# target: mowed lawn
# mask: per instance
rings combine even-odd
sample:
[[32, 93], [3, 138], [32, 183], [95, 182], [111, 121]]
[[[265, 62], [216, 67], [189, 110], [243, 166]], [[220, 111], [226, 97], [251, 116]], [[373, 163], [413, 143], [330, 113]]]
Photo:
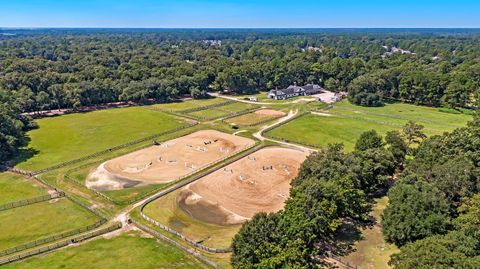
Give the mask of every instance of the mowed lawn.
[[47, 190], [34, 181], [26, 178], [22, 176], [11, 173], [6, 172], [4, 173], [0, 173], [0, 205], [18, 201], [48, 194]]
[[101, 269], [134, 268], [137, 269], [187, 269], [208, 268], [192, 257], [188, 255], [180, 250], [163, 242], [152, 238], [141, 237], [140, 233], [136, 232], [131, 232], [109, 239], [103, 238], [90, 241], [78, 246], [66, 248], [44, 255], [1, 267], [7, 269], [43, 269], [78, 268]]
[[451, 131], [456, 128], [465, 126], [467, 122], [473, 119], [471, 115], [440, 112], [438, 108], [419, 106], [401, 103], [388, 104], [383, 107], [367, 107], [357, 106], [352, 104], [346, 100], [345, 100], [334, 105], [334, 108], [327, 112], [346, 117], [359, 118], [366, 121], [372, 121], [398, 128], [401, 127], [410, 120], [422, 124], [425, 128], [425, 133], [432, 135], [441, 134], [446, 131]]
[[334, 106], [334, 108], [328, 111], [332, 116], [324, 116], [312, 114], [308, 114], [300, 117], [268, 132], [267, 135], [283, 138], [293, 143], [307, 144], [316, 147], [323, 147], [331, 143], [344, 143], [346, 150], [352, 150], [356, 141], [362, 132], [374, 129], [382, 135], [391, 130], [400, 130], [410, 119], [425, 126], [424, 132], [428, 135], [432, 135], [441, 134], [446, 131], [451, 131], [456, 128], [464, 126], [472, 117], [468, 115], [460, 114], [452, 114], [440, 112], [436, 108], [432, 108], [405, 104], [390, 104], [383, 107], [375, 108], [369, 108], [351, 105], [348, 101], [342, 101]]
[[85, 209], [65, 198], [57, 199], [12, 209], [0, 211], [0, 250], [6, 249], [37, 240], [93, 224], [98, 221], [98, 217], [91, 212]]
[[229, 115], [231, 112], [223, 110], [221, 110], [217, 108], [212, 108], [204, 110], [196, 111], [187, 114], [189, 115], [199, 119], [210, 120], [216, 119], [222, 117]]
[[152, 107], [160, 109], [178, 112], [189, 109], [208, 106], [216, 104], [225, 103], [229, 101], [221, 98], [211, 98], [209, 99], [190, 100], [188, 101], [174, 102], [170, 103], [160, 104], [153, 105]]
[[131, 141], [176, 128], [186, 123], [182, 120], [163, 112], [154, 111], [139, 107], [132, 107], [128, 108], [111, 109], [85, 113], [79, 113], [50, 118], [45, 118], [37, 120], [39, 128], [31, 131], [28, 134], [31, 140], [28, 147], [39, 152], [27, 160], [21, 162], [17, 166], [24, 169], [35, 170], [48, 167], [56, 164], [75, 159]]
[[203, 110], [196, 111], [188, 113], [190, 115], [194, 117], [196, 117], [200, 119], [211, 120], [227, 116], [233, 113], [236, 113], [257, 107], [257, 106], [250, 104], [238, 102], [233, 102], [235, 103], [230, 103], [225, 105], [207, 109]]
[[145, 207], [144, 212], [146, 215], [186, 236], [188, 238], [195, 241], [200, 242], [205, 246], [217, 248], [226, 248], [230, 247], [232, 239], [242, 226], [238, 225], [221, 226], [207, 223], [194, 218], [181, 209], [177, 201], [179, 190], [177, 190], [167, 195], [152, 202]]
[[251, 104], [239, 102], [234, 102], [236, 103], [232, 103], [222, 106], [218, 107], [218, 109], [231, 112], [239, 112], [244, 111], [250, 109], [256, 108], [258, 106]]

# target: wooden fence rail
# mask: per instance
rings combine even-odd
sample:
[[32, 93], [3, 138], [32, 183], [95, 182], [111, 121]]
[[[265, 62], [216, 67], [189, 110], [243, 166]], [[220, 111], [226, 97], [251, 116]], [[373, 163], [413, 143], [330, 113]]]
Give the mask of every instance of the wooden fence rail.
[[0, 211], [11, 209], [15, 208], [29, 205], [46, 201], [62, 197], [66, 197], [64, 192], [55, 192], [57, 193], [45, 195], [32, 198], [13, 202], [6, 204], [0, 205]]
[[182, 126], [178, 128], [173, 129], [159, 133], [146, 137], [128, 142], [111, 148], [90, 154], [80, 158], [68, 161], [51, 166], [44, 169], [34, 171], [31, 174], [36, 175], [54, 170], [77, 163], [97, 157], [101, 155], [115, 151], [121, 149], [137, 144], [150, 140], [154, 139], [158, 137], [180, 131], [184, 129], [192, 127], [198, 124], [197, 122]]
[[[215, 253], [227, 253], [231, 252], [231, 248], [211, 248], [203, 245], [195, 241], [190, 239], [177, 231], [168, 227], [149, 217], [143, 212], [144, 208], [150, 203], [174, 191], [218, 170], [218, 168], [214, 170], [209, 170], [200, 173], [193, 177], [188, 180], [182, 182], [151, 197], [145, 201], [140, 207], [140, 213], [141, 217], [150, 223], [167, 231], [177, 236], [186, 242], [196, 247], [208, 252]], [[242, 152], [235, 154], [239, 156], [230, 160], [222, 164], [222, 165], [219, 169], [232, 163], [249, 154], [256, 151], [264, 147], [264, 146], [257, 143], [252, 146], [247, 148]]]
[[37, 240], [24, 244], [11, 248], [0, 251], [0, 257], [6, 256], [14, 253], [22, 251], [42, 245], [56, 241], [82, 233], [92, 230], [97, 228], [106, 222], [106, 219], [102, 219], [97, 222], [91, 225], [80, 228], [59, 234], [38, 240]]
[[198, 259], [212, 267], [217, 269], [221, 269], [222, 267], [217, 264], [199, 253], [199, 252], [194, 249], [193, 249], [186, 247], [172, 239], [167, 237], [139, 222], [135, 220], [131, 220], [133, 224], [143, 231], [163, 240], [178, 248], [179, 248], [188, 253], [192, 255]]
[[106, 233], [108, 233], [121, 228], [122, 227], [121, 222], [117, 224], [113, 225], [103, 229], [98, 230], [69, 239], [65, 240], [46, 246], [42, 247], [5, 258], [0, 260], [0, 266], [10, 263], [22, 260], [33, 256], [41, 254], [63, 247], [90, 239]]

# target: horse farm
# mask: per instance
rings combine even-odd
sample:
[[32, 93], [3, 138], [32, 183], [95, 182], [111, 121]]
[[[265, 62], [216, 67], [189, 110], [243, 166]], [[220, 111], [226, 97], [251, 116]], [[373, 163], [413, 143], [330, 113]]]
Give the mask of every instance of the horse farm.
[[[436, 135], [466, 125], [472, 116], [442, 112], [438, 109], [406, 104], [387, 104], [383, 107], [369, 108], [355, 106], [344, 100], [327, 106], [313, 100], [263, 102], [258, 103], [220, 96], [203, 100], [181, 100], [170, 103], [103, 109], [35, 119], [39, 127], [28, 133], [29, 142], [13, 165], [0, 174], [0, 264], [6, 264], [4, 268], [52, 268], [69, 267], [73, 264], [89, 264], [98, 268], [130, 267], [135, 268], [230, 268], [229, 262], [231, 241], [243, 223], [259, 212], [276, 212], [282, 209], [289, 195], [290, 183], [297, 175], [303, 161], [312, 153], [331, 143], [343, 143], [347, 150], [352, 150], [355, 141], [363, 131], [375, 129], [383, 134], [390, 130], [399, 130], [407, 121], [412, 120], [424, 125], [427, 136]], [[365, 239], [373, 247], [386, 242]], [[356, 263], [363, 259], [351, 254]], [[361, 257], [385, 260], [380, 257]]]

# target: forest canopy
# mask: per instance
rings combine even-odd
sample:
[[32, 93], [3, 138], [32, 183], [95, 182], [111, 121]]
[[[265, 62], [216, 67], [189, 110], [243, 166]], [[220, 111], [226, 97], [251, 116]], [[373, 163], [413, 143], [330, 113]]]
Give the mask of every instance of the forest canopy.
[[349, 91], [352, 103], [368, 106], [378, 106], [387, 101], [397, 100], [412, 103], [455, 108], [477, 106], [480, 86], [480, 32], [473, 30], [336, 30], [131, 30], [74, 30], [46, 29], [42, 30], [2, 30], [9, 35], [0, 35], [0, 91], [13, 97], [23, 111], [77, 107], [117, 101], [144, 101], [148, 99], [167, 101], [191, 93], [198, 98], [204, 97], [206, 91], [225, 91], [235, 93], [249, 93], [283, 87], [293, 84], [317, 83], [332, 91]]

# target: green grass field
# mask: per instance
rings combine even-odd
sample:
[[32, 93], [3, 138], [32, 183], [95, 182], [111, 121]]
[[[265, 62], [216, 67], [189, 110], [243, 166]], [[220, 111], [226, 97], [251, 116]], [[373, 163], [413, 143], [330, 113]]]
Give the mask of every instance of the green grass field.
[[355, 248], [356, 250], [344, 258], [345, 260], [362, 268], [388, 269], [392, 268], [387, 264], [392, 254], [399, 252], [399, 249], [393, 244], [388, 243], [384, 240], [380, 224], [382, 214], [388, 203], [388, 197], [384, 197], [376, 200], [371, 214], [375, 219], [377, 223], [372, 227], [366, 228], [362, 230], [362, 239], [356, 243]]
[[28, 133], [31, 140], [28, 147], [39, 152], [33, 156], [18, 164], [19, 167], [30, 170], [36, 170], [74, 159], [118, 145], [131, 141], [176, 128], [185, 124], [184, 121], [168, 114], [161, 112], [149, 110], [139, 107], [132, 107], [128, 108], [111, 109], [85, 113], [79, 113], [49, 118], [45, 118], [37, 120], [39, 128]]
[[143, 269], [161, 268], [178, 269], [187, 269], [208, 268], [194, 258], [178, 249], [155, 239], [142, 237], [139, 232], [128, 232], [128, 233], [109, 239], [102, 238], [90, 241], [75, 247], [66, 248], [47, 254], [4, 266], [5, 269], [50, 269], [73, 268], [106, 269], [128, 268]]
[[401, 103], [388, 104], [383, 107], [364, 107], [354, 105], [345, 100], [339, 103], [335, 104], [333, 109], [329, 110], [329, 112], [339, 116], [353, 118], [365, 121], [370, 121], [377, 122], [384, 125], [389, 125], [396, 128], [401, 128], [404, 124], [410, 120], [421, 124], [425, 126], [425, 132], [430, 135], [442, 134], [443, 132], [452, 130], [459, 127], [465, 126], [468, 121], [472, 119], [472, 116], [464, 114], [456, 114], [440, 112], [438, 108], [434, 108], [422, 106], [418, 106]]
[[175, 230], [181, 233], [190, 239], [200, 242], [205, 246], [217, 248], [226, 248], [230, 247], [231, 241], [234, 235], [237, 233], [241, 226], [239, 225], [223, 226], [215, 225], [203, 222], [192, 217], [180, 208], [177, 202], [177, 199], [179, 191], [175, 191], [163, 197], [152, 202], [145, 207], [144, 212], [146, 215]]
[[0, 173], [0, 205], [22, 200], [32, 198], [39, 196], [48, 194], [47, 190], [40, 185], [36, 182], [32, 180], [26, 178], [22, 176], [11, 173], [6, 172], [4, 173]]
[[207, 120], [211, 120], [227, 116], [228, 115], [246, 110], [255, 108], [257, 106], [250, 104], [238, 102], [233, 102], [235, 103], [232, 103], [217, 107], [188, 113], [188, 115], [192, 116], [196, 118]]
[[322, 147], [332, 143], [344, 143], [346, 150], [352, 150], [356, 141], [362, 132], [374, 129], [382, 135], [391, 130], [400, 130], [404, 124], [410, 120], [415, 121], [425, 126], [424, 132], [428, 135], [434, 135], [443, 133], [465, 125], [472, 117], [468, 115], [443, 113], [434, 108], [424, 107], [405, 104], [393, 104], [378, 108], [368, 108], [351, 105], [348, 101], [343, 101], [333, 106], [335, 107], [327, 112], [333, 115], [329, 117], [311, 114], [307, 114], [285, 124], [268, 132], [267, 135], [270, 135], [286, 139], [293, 143], [313, 145], [316, 147]]
[[219, 108], [209, 108], [211, 109], [202, 110], [189, 113], [187, 114], [189, 115], [199, 119], [210, 120], [216, 119], [222, 117], [229, 115], [231, 112], [226, 111], [218, 109]]
[[89, 211], [72, 202], [66, 198], [62, 198], [57, 200], [52, 200], [12, 209], [4, 211], [0, 211], [0, 250], [6, 249], [37, 240], [93, 224], [98, 221], [98, 217]]
[[383, 134], [395, 128], [370, 122], [365, 122], [354, 119], [346, 118], [320, 116], [311, 114], [307, 114], [285, 124], [268, 132], [267, 135], [271, 135], [276, 137], [280, 137], [288, 140], [289, 142], [309, 145], [313, 145], [317, 147], [322, 147], [332, 143], [344, 143], [346, 150], [352, 150], [357, 139], [361, 133], [369, 130], [374, 129]]
[[207, 106], [215, 104], [224, 103], [229, 101], [221, 98], [210, 98], [212, 99], [207, 99], [191, 100], [187, 101], [170, 103], [160, 104], [153, 105], [152, 107], [160, 109], [178, 112], [181, 111], [194, 108]]
[[242, 126], [243, 125], [254, 125], [258, 123], [278, 118], [278, 116], [262, 115], [254, 113], [249, 113], [247, 114], [241, 115], [237, 117], [230, 118], [226, 120], [227, 123], [234, 124]]
[[233, 103], [218, 107], [218, 109], [231, 112], [231, 113], [244, 111], [250, 109], [257, 107], [256, 105], [246, 103], [236, 102], [234, 103]]

